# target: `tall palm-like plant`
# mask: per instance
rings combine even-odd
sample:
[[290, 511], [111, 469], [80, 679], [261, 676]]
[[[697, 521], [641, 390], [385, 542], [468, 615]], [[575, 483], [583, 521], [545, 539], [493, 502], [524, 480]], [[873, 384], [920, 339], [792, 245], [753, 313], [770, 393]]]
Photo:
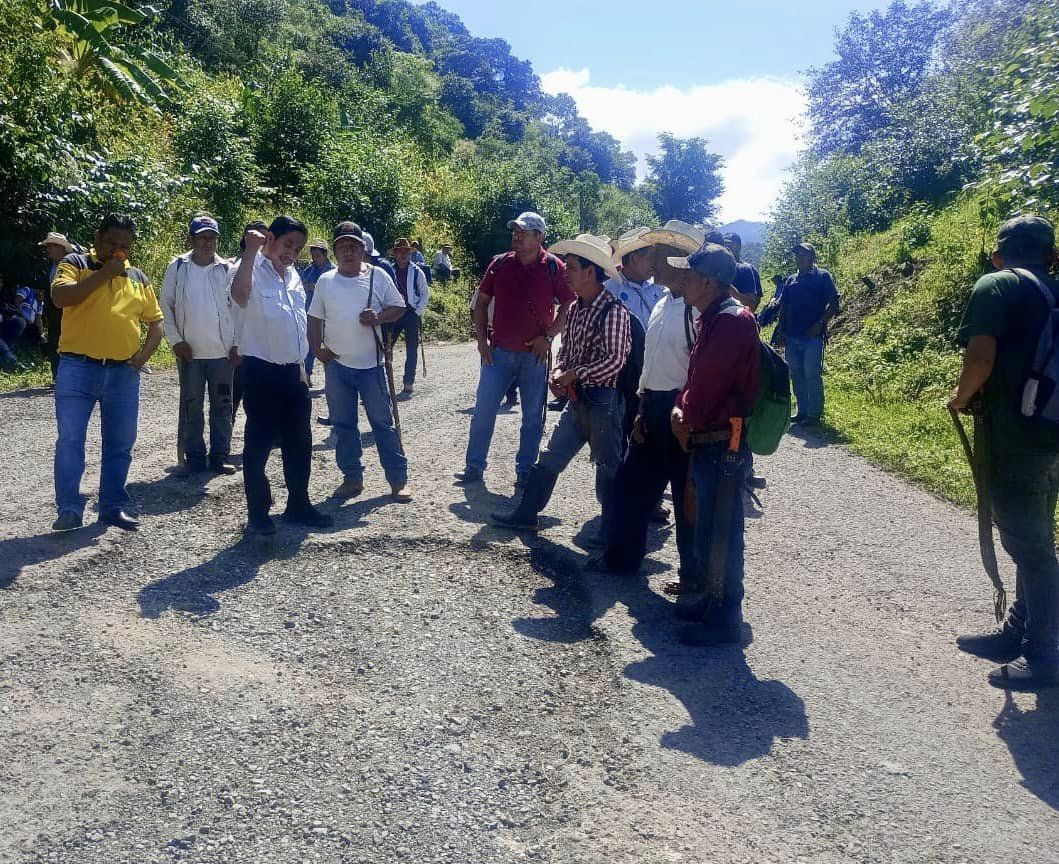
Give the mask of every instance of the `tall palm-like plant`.
[[97, 79], [108, 96], [117, 101], [138, 102], [157, 111], [170, 101], [167, 89], [187, 87], [186, 82], [160, 55], [150, 49], [122, 41], [123, 29], [144, 23], [153, 8], [136, 9], [114, 0], [49, 0], [48, 13], [55, 27], [66, 39], [61, 56], [76, 76]]

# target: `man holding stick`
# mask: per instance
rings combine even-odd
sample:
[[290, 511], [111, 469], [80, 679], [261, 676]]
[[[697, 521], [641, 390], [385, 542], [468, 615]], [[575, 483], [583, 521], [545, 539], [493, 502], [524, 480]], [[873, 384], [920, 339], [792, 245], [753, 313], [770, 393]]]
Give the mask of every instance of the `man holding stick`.
[[364, 488], [361, 438], [358, 426], [358, 402], [362, 400], [393, 499], [401, 504], [412, 499], [407, 490], [407, 462], [395, 424], [390, 344], [382, 344], [381, 326], [402, 319], [407, 307], [395, 284], [382, 269], [365, 262], [365, 242], [362, 229], [350, 220], [335, 225], [332, 242], [338, 268], [320, 276], [309, 312], [309, 339], [315, 356], [324, 364], [327, 398], [336, 435], [336, 461], [345, 479], [332, 495], [341, 501], [360, 495]]

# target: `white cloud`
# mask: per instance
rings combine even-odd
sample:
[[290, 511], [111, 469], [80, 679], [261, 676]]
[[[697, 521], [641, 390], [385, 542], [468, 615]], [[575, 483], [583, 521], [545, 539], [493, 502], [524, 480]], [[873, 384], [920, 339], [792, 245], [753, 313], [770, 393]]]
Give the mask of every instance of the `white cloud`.
[[636, 90], [623, 85], [604, 87], [592, 85], [589, 68], [577, 70], [561, 68], [542, 76], [542, 88], [549, 93], [568, 92], [592, 127], [609, 132], [638, 157], [638, 175], [642, 178], [646, 170], [645, 154], [657, 152], [657, 134], [665, 130], [683, 138], [695, 136], [709, 139], [711, 150], [725, 157], [725, 190], [719, 202], [721, 219], [728, 222], [738, 218], [758, 219], [764, 216], [780, 190], [786, 171], [801, 148], [798, 118], [805, 109], [805, 96], [798, 82], [768, 78], [732, 80], [717, 84], [693, 86], [682, 89], [670, 85], [652, 90]]

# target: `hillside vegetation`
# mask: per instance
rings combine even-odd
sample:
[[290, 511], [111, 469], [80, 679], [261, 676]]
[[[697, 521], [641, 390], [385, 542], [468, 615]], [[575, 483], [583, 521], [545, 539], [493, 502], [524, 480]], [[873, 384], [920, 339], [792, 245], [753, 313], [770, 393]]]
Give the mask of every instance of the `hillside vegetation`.
[[787, 250], [795, 238], [813, 241], [843, 291], [845, 311], [839, 320], [827, 353], [828, 425], [856, 450], [963, 504], [974, 503], [973, 486], [944, 404], [957, 379], [961, 353], [954, 337], [972, 286], [987, 269], [999, 222], [1017, 213], [1036, 213], [1054, 218], [1059, 207], [1055, 176], [1059, 145], [1059, 8], [1058, 0], [990, 0], [946, 7], [895, 2], [883, 12], [854, 16], [836, 38], [837, 61], [809, 73], [809, 146], [775, 207], [766, 244], [765, 272], [790, 272]]

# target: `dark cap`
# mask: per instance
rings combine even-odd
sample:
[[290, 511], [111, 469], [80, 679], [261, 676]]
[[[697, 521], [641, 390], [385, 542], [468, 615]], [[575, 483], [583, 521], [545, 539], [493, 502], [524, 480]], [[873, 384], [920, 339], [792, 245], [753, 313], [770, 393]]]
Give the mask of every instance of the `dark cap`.
[[791, 249], [792, 253], [806, 252], [815, 258], [816, 254], [815, 247], [811, 244], [805, 242], [801, 242], [793, 245]]
[[1009, 251], [1032, 252], [1038, 250], [1048, 250], [1055, 246], [1055, 233], [1052, 224], [1046, 219], [1036, 216], [1019, 216], [1008, 220], [1001, 225], [998, 232], [998, 250], [1002, 252]]
[[336, 244], [338, 240], [346, 238], [352, 239], [358, 242], [363, 246], [367, 245], [364, 237], [364, 233], [360, 226], [351, 221], [344, 221], [337, 224], [333, 230], [333, 237], [332, 244]]
[[308, 247], [310, 250], [315, 249], [322, 251], [327, 254], [329, 250], [327, 243], [323, 240], [318, 238], [310, 241]]
[[724, 245], [725, 236], [724, 233], [717, 229], [711, 229], [707, 231], [705, 239], [707, 243], [718, 245]]
[[725, 233], [724, 238], [726, 243], [734, 243], [741, 246], [742, 244], [742, 237], [737, 233], [735, 232]]
[[673, 257], [667, 258], [667, 263], [675, 269], [693, 270], [701, 275], [713, 277], [725, 285], [731, 285], [734, 280], [737, 270], [737, 264], [733, 255], [722, 245], [712, 243], [707, 240], [696, 252], [687, 257]]
[[196, 235], [206, 232], [212, 232], [219, 235], [219, 227], [217, 221], [212, 217], [208, 215], [199, 215], [192, 219], [189, 226], [189, 235]]

